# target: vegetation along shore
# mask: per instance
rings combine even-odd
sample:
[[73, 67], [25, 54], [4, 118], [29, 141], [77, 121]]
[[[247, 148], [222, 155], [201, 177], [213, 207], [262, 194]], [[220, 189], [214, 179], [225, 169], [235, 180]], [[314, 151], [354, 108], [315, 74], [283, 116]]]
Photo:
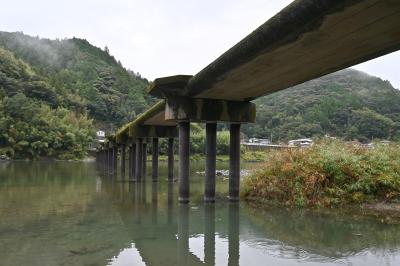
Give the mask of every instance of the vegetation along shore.
[[400, 144], [378, 145], [373, 149], [346, 144], [345, 142], [336, 140], [320, 142], [307, 149], [290, 149], [271, 151], [265, 163], [255, 172], [244, 180], [241, 196], [246, 200], [252, 202], [276, 204], [294, 207], [334, 207], [346, 205], [368, 204], [380, 202], [395, 203], [400, 200]]

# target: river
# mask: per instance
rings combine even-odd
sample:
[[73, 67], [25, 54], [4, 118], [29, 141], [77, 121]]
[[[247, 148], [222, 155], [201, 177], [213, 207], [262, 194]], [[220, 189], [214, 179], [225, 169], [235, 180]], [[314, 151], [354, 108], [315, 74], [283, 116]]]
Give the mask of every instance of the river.
[[[177, 201], [177, 183], [169, 184], [166, 180], [166, 165], [160, 162], [160, 182], [152, 183], [149, 168], [147, 182], [137, 183], [120, 182], [120, 176], [115, 180], [108, 176], [93, 162], [8, 162], [0, 164], [0, 265], [8, 266], [27, 265], [238, 265], [400, 265], [400, 226], [386, 217], [365, 216], [355, 212], [293, 210], [282, 208], [271, 208], [257, 209], [245, 203], [233, 204], [226, 201], [228, 181], [222, 177], [217, 178], [217, 199], [215, 204], [203, 204], [202, 199], [204, 185], [203, 177], [194, 173], [204, 168], [203, 162], [191, 163], [191, 202], [187, 205], [179, 205]], [[227, 169], [227, 164], [217, 163], [217, 169]], [[257, 165], [247, 164], [244, 168], [256, 168]]]

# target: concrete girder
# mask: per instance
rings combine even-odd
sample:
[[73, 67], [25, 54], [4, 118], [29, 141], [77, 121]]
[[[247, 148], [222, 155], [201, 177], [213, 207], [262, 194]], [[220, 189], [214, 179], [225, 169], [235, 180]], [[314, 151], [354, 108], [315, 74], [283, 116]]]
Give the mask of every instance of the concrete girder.
[[230, 101], [210, 99], [176, 97], [166, 99], [165, 114], [165, 120], [200, 122], [221, 122], [244, 123], [254, 123], [256, 116], [256, 108], [254, 103], [239, 101]]
[[178, 130], [176, 126], [160, 126], [140, 125], [136, 125], [138, 126], [133, 126], [129, 127], [129, 138], [177, 138], [178, 136]]

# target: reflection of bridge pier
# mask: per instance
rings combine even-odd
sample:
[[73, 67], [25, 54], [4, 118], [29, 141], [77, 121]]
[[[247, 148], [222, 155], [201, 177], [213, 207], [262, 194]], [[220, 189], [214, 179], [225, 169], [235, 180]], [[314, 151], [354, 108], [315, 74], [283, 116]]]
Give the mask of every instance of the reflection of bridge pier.
[[189, 251], [189, 206], [185, 204], [179, 204], [178, 211], [178, 240], [177, 249], [178, 265], [180, 266], [184, 266], [189, 265], [188, 263]]
[[158, 208], [158, 184], [157, 182], [153, 182], [152, 185], [152, 220], [153, 224], [157, 224]]
[[173, 219], [173, 215], [174, 199], [173, 201], [174, 194], [173, 187], [173, 183], [169, 182], [168, 183], [167, 200], [167, 223], [170, 224], [172, 223]]
[[[145, 264], [149, 266], [154, 265], [207, 265], [212, 266], [216, 264], [216, 206], [211, 203], [200, 205], [194, 210], [189, 204], [174, 204], [174, 190], [173, 183], [167, 182], [163, 183], [155, 182], [133, 182], [129, 183], [130, 191], [124, 189], [124, 183], [117, 184], [120, 189], [111, 192], [113, 196], [113, 201], [120, 210], [121, 219], [131, 239]], [[239, 221], [238, 204], [233, 204], [218, 214], [233, 220], [226, 226], [222, 226], [218, 241], [222, 241], [221, 236], [229, 241], [229, 265], [238, 265], [239, 253]], [[193, 246], [189, 245], [191, 238], [197, 239], [204, 234], [203, 243], [204, 260], [198, 255], [199, 249], [193, 250]], [[158, 194], [164, 184], [167, 194]], [[151, 200], [147, 201], [148, 196]]]
[[229, 243], [228, 254], [229, 252], [228, 259], [228, 265], [231, 266], [238, 266], [239, 264], [239, 204], [235, 203], [230, 203], [229, 206], [229, 218], [228, 235]]
[[211, 265], [211, 266], [215, 265], [215, 205], [213, 204], [205, 204], [204, 207], [204, 255], [205, 255], [204, 259], [205, 265]]
[[136, 219], [135, 220], [136, 223], [139, 224], [141, 223], [141, 209], [140, 211], [141, 197], [142, 191], [140, 185], [140, 183], [134, 183], [134, 192], [135, 190], [134, 197], [134, 215]]

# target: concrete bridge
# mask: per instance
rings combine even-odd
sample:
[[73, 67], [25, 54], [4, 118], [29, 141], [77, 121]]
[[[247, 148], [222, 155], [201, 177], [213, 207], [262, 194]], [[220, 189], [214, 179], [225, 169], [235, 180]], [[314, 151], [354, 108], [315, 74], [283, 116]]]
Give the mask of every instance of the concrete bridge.
[[168, 138], [168, 150], [169, 180], [173, 181], [173, 144], [175, 138], [179, 138], [179, 201], [186, 204], [189, 200], [189, 158], [190, 122], [206, 123], [206, 178], [204, 194], [204, 201], [215, 202], [216, 124], [221, 122], [230, 124], [230, 155], [229, 199], [236, 202], [239, 198], [240, 168], [240, 124], [255, 122], [255, 105], [249, 101], [257, 98], [395, 51], [400, 50], [400, 0], [297, 0], [270, 19], [194, 76], [186, 75], [179, 75], [155, 79], [148, 92], [162, 100], [135, 119], [118, 130], [98, 153], [98, 160], [106, 165], [111, 172], [116, 173], [118, 149], [121, 153], [121, 174], [125, 177], [125, 158], [128, 148], [129, 160], [129, 180], [141, 181], [146, 177], [147, 143], [151, 138], [152, 148], [152, 179], [157, 182], [158, 174], [158, 138]]

